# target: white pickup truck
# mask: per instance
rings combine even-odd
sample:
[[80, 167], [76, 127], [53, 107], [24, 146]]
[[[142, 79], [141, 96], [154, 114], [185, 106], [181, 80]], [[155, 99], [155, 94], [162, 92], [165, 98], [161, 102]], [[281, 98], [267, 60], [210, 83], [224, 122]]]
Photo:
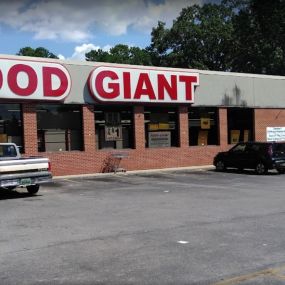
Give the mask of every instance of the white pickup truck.
[[33, 157], [23, 158], [20, 154], [18, 148], [15, 144], [11, 143], [0, 143], [0, 189], [13, 189], [17, 187], [26, 187], [28, 192], [31, 194], [34, 194], [38, 192], [40, 184], [50, 182], [52, 179], [52, 175], [50, 171], [50, 163], [48, 158], [37, 157]]

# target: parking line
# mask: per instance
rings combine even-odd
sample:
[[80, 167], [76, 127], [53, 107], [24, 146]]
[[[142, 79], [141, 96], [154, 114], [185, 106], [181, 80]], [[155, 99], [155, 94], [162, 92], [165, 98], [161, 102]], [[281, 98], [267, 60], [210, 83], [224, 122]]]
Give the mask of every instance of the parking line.
[[284, 271], [285, 270], [285, 266], [279, 268], [273, 269], [273, 272], [274, 276], [278, 278], [278, 279], [285, 280], [285, 275], [280, 273], [280, 271]]
[[225, 280], [212, 284], [215, 285], [232, 285], [247, 281], [263, 276], [267, 276], [274, 277], [276, 278], [285, 280], [285, 275], [281, 275], [280, 272], [281, 271], [285, 269], [285, 266], [277, 268], [271, 268], [256, 272], [240, 276], [239, 276]]
[[80, 184], [83, 182], [79, 181], [81, 182], [77, 181], [76, 181], [69, 179], [62, 179], [65, 181], [71, 182], [77, 184], [75, 183]]

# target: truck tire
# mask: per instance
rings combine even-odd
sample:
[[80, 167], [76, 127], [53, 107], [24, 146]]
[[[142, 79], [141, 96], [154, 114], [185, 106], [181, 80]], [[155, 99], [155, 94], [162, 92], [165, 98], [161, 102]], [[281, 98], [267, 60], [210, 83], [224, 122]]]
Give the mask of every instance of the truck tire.
[[10, 191], [11, 191], [15, 189], [17, 187], [13, 186], [10, 186], [6, 188]]
[[26, 187], [29, 194], [36, 194], [39, 190], [40, 185], [36, 184], [34, 185], [30, 185]]

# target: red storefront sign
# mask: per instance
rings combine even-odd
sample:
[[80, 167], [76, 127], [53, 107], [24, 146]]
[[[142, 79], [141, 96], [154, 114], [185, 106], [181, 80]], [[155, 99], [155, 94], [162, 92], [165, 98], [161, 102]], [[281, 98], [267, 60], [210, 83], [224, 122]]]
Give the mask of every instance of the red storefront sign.
[[71, 78], [66, 68], [59, 64], [55, 63], [32, 61], [0, 59], [0, 99], [37, 100], [55, 101], [62, 100], [69, 95], [71, 85]]
[[99, 66], [92, 71], [89, 77], [89, 87], [91, 94], [95, 100], [106, 102], [129, 102], [152, 103], [194, 103], [194, 92], [195, 86], [199, 85], [199, 74], [189, 71], [180, 71], [161, 69], [148, 69], [117, 67], [103, 66]]

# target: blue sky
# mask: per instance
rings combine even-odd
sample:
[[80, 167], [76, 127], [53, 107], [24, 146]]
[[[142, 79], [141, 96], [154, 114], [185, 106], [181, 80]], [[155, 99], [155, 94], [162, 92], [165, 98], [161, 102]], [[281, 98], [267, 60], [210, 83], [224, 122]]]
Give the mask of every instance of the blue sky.
[[219, 2], [219, 0], [8, 0], [0, 0], [0, 36], [1, 40], [0, 51], [1, 54], [16, 54], [23, 47], [29, 46], [33, 48], [41, 46], [46, 48], [61, 58], [65, 59], [80, 60], [84, 60], [84, 54], [92, 49], [96, 49], [100, 48], [106, 50], [119, 43], [136, 46], [143, 48], [150, 44], [150, 35], [152, 27], [156, 26], [158, 21], [162, 21], [167, 23], [167, 25], [171, 25], [173, 20], [178, 16], [183, 7], [195, 4], [203, 5], [206, 2]]

